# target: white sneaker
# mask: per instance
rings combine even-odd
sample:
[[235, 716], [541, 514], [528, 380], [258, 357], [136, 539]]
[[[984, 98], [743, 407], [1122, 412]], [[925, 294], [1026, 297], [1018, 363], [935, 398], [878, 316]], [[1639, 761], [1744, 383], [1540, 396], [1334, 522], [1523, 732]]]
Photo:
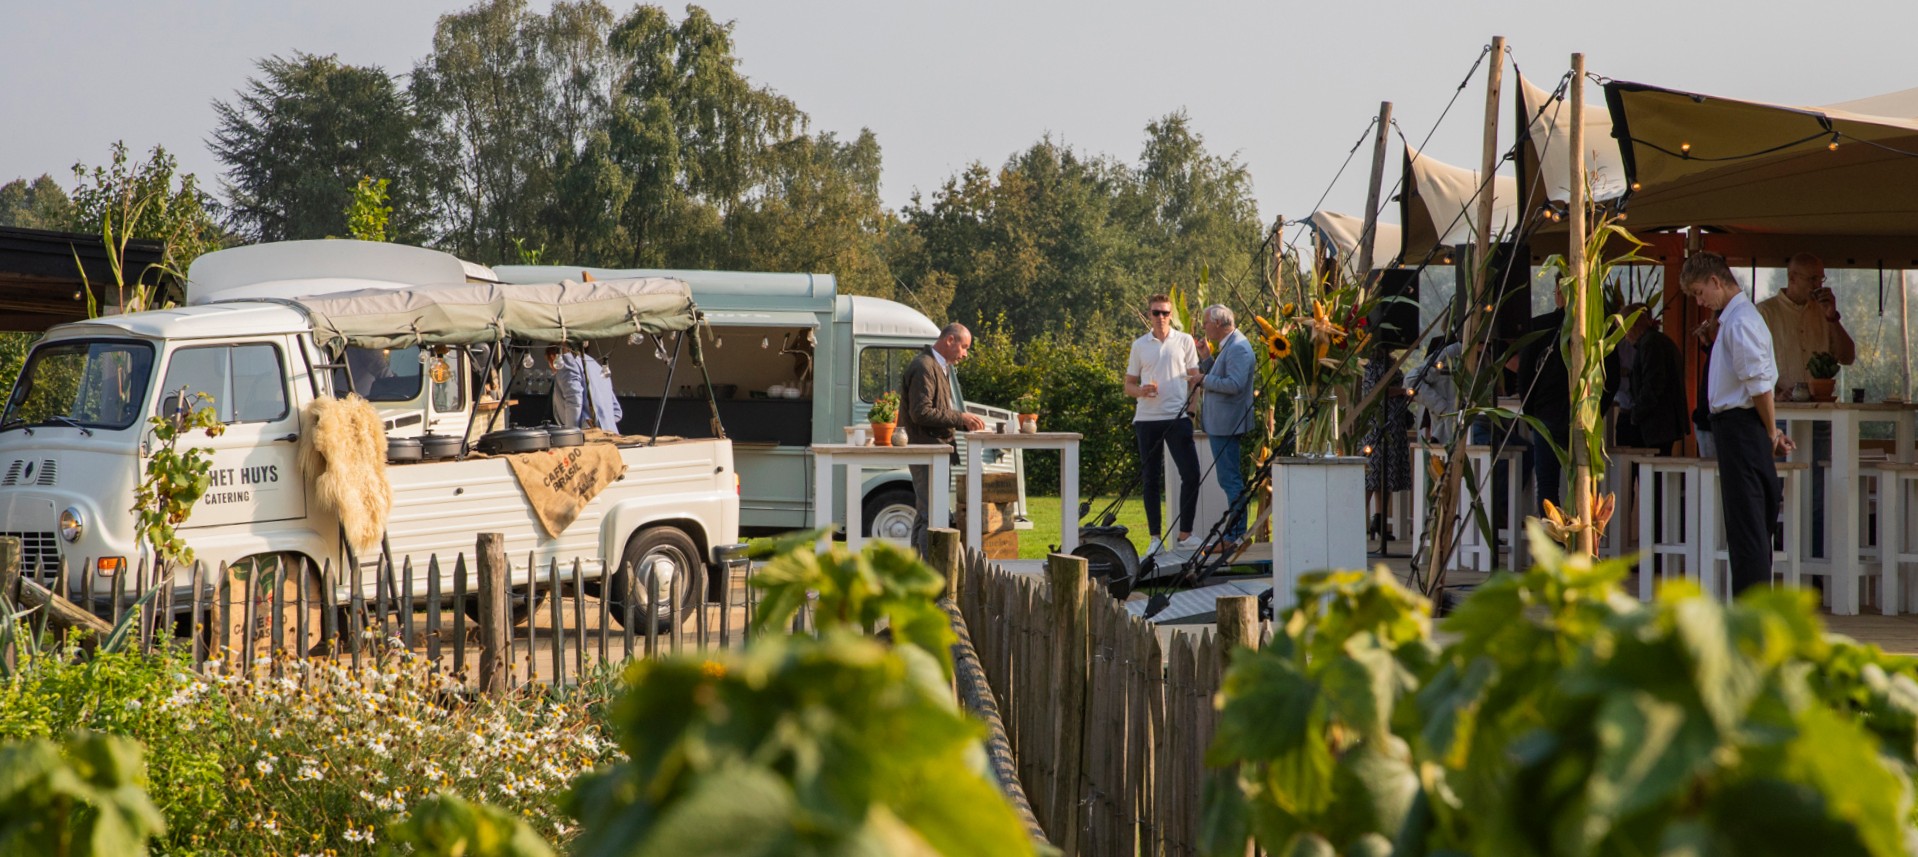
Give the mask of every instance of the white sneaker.
[[1144, 556], [1151, 556], [1156, 554], [1162, 550], [1164, 546], [1164, 541], [1162, 537], [1154, 536], [1150, 541], [1145, 552]]
[[1196, 533], [1178, 542], [1178, 548], [1186, 550], [1196, 550], [1203, 544], [1203, 538]]

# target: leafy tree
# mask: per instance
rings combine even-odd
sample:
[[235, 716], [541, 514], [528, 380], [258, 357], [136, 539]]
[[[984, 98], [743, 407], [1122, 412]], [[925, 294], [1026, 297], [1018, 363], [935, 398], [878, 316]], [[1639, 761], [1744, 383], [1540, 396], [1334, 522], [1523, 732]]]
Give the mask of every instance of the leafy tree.
[[1256, 299], [1256, 252], [1262, 237], [1248, 169], [1239, 160], [1210, 154], [1184, 111], [1178, 111], [1148, 124], [1140, 164], [1116, 205], [1143, 256], [1135, 265], [1148, 282], [1192, 286], [1205, 277], [1240, 302], [1240, 311], [1251, 309], [1246, 301]]
[[0, 746], [0, 834], [0, 854], [146, 855], [151, 840], [165, 829], [164, 819], [144, 790], [146, 769], [143, 748], [135, 739], [83, 732], [70, 736], [62, 745], [40, 737]]
[[72, 203], [67, 194], [49, 175], [44, 174], [30, 182], [24, 179], [17, 179], [0, 186], [0, 225], [70, 232], [75, 226], [75, 216]]
[[854, 141], [842, 143], [831, 133], [798, 137], [770, 148], [768, 186], [735, 209], [726, 220], [726, 253], [719, 261], [724, 266], [747, 270], [833, 272], [843, 293], [890, 296], [895, 292], [885, 253], [885, 238], [891, 218], [880, 198], [880, 148], [874, 133], [864, 129]]
[[[71, 195], [75, 210], [78, 231], [101, 234], [116, 276], [117, 304], [130, 310], [147, 307], [161, 275], [183, 279], [193, 259], [219, 247], [225, 239], [215, 223], [216, 203], [199, 189], [197, 177], [193, 173], [177, 174], [177, 161], [160, 146], [154, 146], [145, 162], [129, 163], [125, 143], [114, 143], [110, 165], [88, 168], [80, 162], [73, 167], [76, 183]], [[163, 241], [162, 262], [142, 270], [126, 270], [126, 243], [133, 238]]]
[[210, 147], [226, 167], [223, 183], [228, 202], [226, 224], [251, 241], [272, 241], [320, 238], [351, 233], [345, 218], [358, 181], [365, 176], [382, 176], [391, 181], [389, 203], [394, 211], [388, 235], [399, 240], [414, 241], [424, 237], [429, 213], [429, 193], [436, 179], [409, 95], [380, 67], [344, 65], [337, 57], [296, 53], [290, 58], [270, 57], [258, 63], [259, 76], [250, 78], [232, 101], [214, 102], [218, 124]]

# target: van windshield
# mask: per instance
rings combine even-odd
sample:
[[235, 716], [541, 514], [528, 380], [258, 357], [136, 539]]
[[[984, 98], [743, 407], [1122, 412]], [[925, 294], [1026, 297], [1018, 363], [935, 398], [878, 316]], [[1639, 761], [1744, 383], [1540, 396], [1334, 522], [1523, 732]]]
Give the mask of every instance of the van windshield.
[[139, 418], [153, 367], [153, 349], [149, 343], [130, 340], [68, 340], [36, 347], [8, 399], [4, 416], [0, 416], [0, 430], [48, 424], [117, 429], [128, 428]]

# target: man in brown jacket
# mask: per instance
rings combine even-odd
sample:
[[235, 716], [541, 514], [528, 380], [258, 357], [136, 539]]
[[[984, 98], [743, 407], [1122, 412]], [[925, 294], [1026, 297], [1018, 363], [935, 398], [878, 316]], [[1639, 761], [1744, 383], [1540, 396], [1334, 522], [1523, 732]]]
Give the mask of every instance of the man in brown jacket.
[[[942, 329], [940, 337], [907, 365], [902, 378], [902, 400], [899, 418], [913, 444], [953, 443], [956, 430], [976, 431], [984, 428], [984, 419], [959, 409], [954, 400], [949, 372], [969, 354], [972, 337], [965, 325], [955, 322]], [[929, 524], [929, 467], [920, 465], [911, 467], [915, 493], [916, 516], [912, 530], [912, 546], [923, 553], [926, 549]]]

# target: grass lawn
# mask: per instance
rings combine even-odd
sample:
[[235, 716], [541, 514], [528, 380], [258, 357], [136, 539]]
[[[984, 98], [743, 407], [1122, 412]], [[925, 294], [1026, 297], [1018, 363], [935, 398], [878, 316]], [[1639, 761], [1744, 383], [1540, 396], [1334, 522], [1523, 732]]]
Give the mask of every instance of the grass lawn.
[[[1056, 496], [1028, 495], [1027, 509], [1033, 524], [1033, 529], [1019, 531], [1020, 545], [1019, 557], [1023, 559], [1044, 559], [1051, 545], [1059, 544], [1061, 534], [1060, 501]], [[1116, 523], [1127, 527], [1130, 540], [1142, 553], [1149, 539], [1142, 500], [1136, 497], [1126, 499], [1116, 510]], [[1095, 502], [1092, 512], [1099, 513], [1110, 501], [1109, 497]]]

